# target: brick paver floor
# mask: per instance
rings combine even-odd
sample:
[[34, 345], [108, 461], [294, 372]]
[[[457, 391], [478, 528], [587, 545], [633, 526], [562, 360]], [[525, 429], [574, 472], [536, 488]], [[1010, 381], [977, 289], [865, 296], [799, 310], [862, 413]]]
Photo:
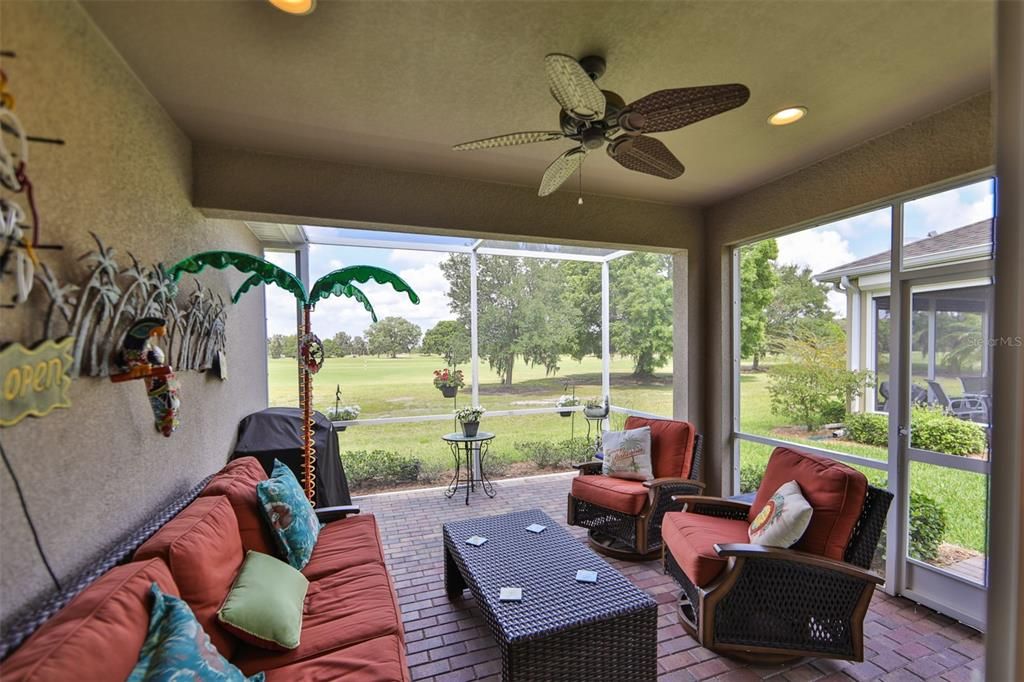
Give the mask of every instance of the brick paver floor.
[[[358, 497], [353, 502], [378, 519], [387, 561], [398, 594], [405, 628], [409, 663], [414, 680], [499, 680], [500, 660], [498, 649], [468, 591], [461, 600], [449, 601], [443, 587], [442, 522], [540, 507], [557, 521], [564, 524], [571, 473], [546, 476], [496, 482], [497, 497], [490, 499], [480, 493], [473, 494], [468, 508], [460, 495], [446, 500], [439, 488]], [[749, 680], [771, 678], [782, 680], [944, 680], [954, 682], [983, 679], [983, 637], [976, 631], [903, 598], [895, 598], [877, 591], [865, 621], [865, 662], [853, 663], [823, 659], [807, 659], [785, 666], [752, 666], [719, 656], [697, 645], [678, 623], [675, 604], [678, 589], [672, 578], [662, 573], [660, 562], [610, 562], [659, 602], [659, 680]], [[585, 530], [569, 527], [571, 533], [585, 543]]]

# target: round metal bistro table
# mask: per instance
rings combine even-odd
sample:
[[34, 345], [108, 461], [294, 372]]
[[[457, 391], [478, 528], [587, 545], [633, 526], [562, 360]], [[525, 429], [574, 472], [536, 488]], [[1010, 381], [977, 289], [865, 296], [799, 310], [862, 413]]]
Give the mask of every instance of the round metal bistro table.
[[[488, 450], [490, 441], [494, 438], [496, 434], [485, 432], [478, 432], [476, 436], [468, 437], [461, 433], [452, 433], [442, 436], [443, 440], [449, 444], [456, 463], [456, 469], [453, 478], [445, 492], [445, 497], [452, 498], [458, 490], [460, 483], [464, 483], [466, 490], [466, 505], [469, 505], [469, 495], [471, 491], [475, 491], [478, 483], [487, 496], [492, 498], [496, 495], [493, 486], [484, 473], [483, 462]], [[465, 476], [461, 476], [464, 466]]]

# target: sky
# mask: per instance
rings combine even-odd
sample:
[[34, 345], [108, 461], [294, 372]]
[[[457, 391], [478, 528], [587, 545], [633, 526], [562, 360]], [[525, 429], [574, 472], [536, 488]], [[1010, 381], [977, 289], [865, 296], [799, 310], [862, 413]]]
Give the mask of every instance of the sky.
[[[406, 296], [372, 282], [360, 286], [368, 296], [379, 317], [400, 316], [418, 325], [424, 332], [441, 320], [455, 318], [449, 311], [446, 282], [439, 266], [448, 254], [440, 252], [313, 244], [310, 248], [311, 281], [333, 270], [353, 265], [373, 265], [393, 271], [411, 285], [421, 298], [420, 305], [412, 305]], [[890, 209], [881, 209], [778, 238], [779, 264], [797, 264], [818, 272], [889, 249], [890, 243]], [[907, 203], [905, 210], [905, 243], [923, 238], [931, 231], [943, 232], [991, 217], [993, 213], [993, 188], [991, 179]], [[311, 319], [313, 330], [323, 339], [329, 338], [342, 330], [352, 336], [362, 335], [371, 322], [370, 316], [360, 305], [345, 297], [332, 297], [318, 302]], [[272, 334], [295, 334], [295, 302], [292, 296], [273, 286], [266, 291], [268, 332]], [[397, 238], [416, 243], [469, 244], [471, 240], [421, 235], [393, 235], [375, 233], [376, 238], [385, 240]], [[319, 234], [366, 237], [367, 233], [348, 229], [306, 227], [313, 240]], [[294, 254], [268, 251], [265, 258], [294, 273]], [[838, 314], [845, 315], [845, 295], [834, 291], [829, 294], [829, 303]]]

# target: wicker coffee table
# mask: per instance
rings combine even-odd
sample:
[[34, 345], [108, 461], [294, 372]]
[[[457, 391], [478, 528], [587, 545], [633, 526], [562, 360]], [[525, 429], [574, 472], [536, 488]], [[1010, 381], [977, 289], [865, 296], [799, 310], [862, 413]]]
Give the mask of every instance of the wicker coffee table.
[[[471, 590], [502, 652], [503, 680], [628, 681], [656, 680], [657, 603], [539, 509], [444, 524], [445, 586], [450, 599], [458, 597], [467, 586]], [[522, 587], [522, 601], [499, 601], [502, 587]], [[576, 582], [577, 570], [589, 570], [598, 573], [597, 583]], [[473, 536], [487, 537], [487, 543], [474, 547], [465, 541]], [[532, 524], [547, 526], [544, 532], [534, 534], [525, 529]]]

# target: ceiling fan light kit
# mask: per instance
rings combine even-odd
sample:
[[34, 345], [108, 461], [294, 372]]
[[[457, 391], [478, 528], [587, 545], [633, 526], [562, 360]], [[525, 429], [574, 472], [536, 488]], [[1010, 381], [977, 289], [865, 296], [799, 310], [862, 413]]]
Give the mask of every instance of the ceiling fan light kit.
[[554, 160], [543, 173], [538, 196], [550, 195], [580, 169], [588, 152], [604, 147], [609, 156], [626, 169], [668, 179], [679, 178], [686, 168], [664, 144], [647, 134], [676, 130], [743, 105], [749, 98], [749, 89], [740, 83], [659, 90], [628, 104], [616, 93], [600, 89], [595, 82], [606, 70], [605, 60], [598, 56], [588, 56], [578, 61], [565, 54], [548, 54], [543, 62], [551, 94], [561, 107], [559, 117], [560, 131], [539, 131], [514, 133], [457, 144], [452, 149], [458, 151], [486, 149], [565, 139], [578, 143]]
[[807, 107], [801, 106], [792, 106], [777, 111], [768, 118], [768, 123], [774, 126], [782, 126], [789, 125], [798, 121], [805, 117], [808, 111]]

